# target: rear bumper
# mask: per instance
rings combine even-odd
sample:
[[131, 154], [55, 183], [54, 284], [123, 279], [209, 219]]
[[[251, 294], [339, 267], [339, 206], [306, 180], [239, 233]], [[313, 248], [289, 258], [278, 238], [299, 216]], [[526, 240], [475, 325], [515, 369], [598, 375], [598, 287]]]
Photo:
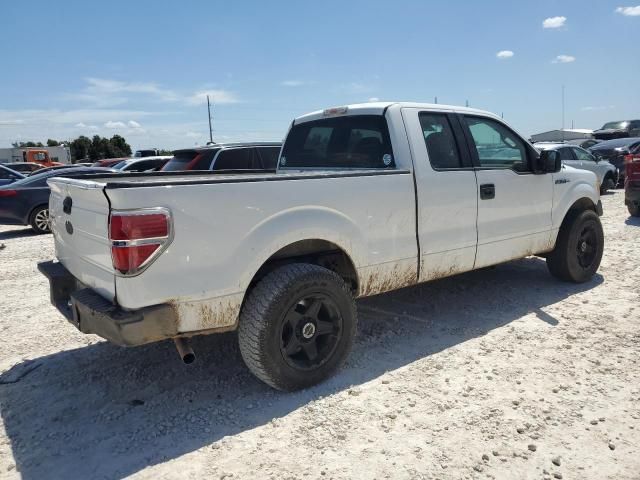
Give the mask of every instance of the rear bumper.
[[168, 304], [147, 307], [133, 311], [125, 310], [105, 299], [89, 288], [82, 284], [60, 263], [49, 261], [37, 264], [39, 271], [48, 278], [50, 285], [50, 301], [74, 326], [84, 333], [97, 335], [121, 346], [135, 346], [171, 338], [178, 336], [176, 311]]

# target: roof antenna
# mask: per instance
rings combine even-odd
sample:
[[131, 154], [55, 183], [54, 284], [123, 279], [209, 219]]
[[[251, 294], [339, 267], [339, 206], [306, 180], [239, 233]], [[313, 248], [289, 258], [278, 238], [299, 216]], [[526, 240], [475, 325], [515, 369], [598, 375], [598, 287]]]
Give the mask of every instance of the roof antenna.
[[437, 104], [438, 104], [438, 98], [436, 95], [434, 98], [434, 103]]
[[467, 98], [465, 106], [468, 107], [469, 107], [469, 102]]

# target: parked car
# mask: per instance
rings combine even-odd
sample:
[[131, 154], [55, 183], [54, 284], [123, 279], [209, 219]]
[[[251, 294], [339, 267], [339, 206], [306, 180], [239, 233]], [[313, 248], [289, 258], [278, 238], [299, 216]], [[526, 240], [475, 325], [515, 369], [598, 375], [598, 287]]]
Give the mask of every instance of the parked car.
[[631, 216], [640, 217], [640, 151], [634, 154], [630, 154], [625, 157], [625, 168], [626, 172], [625, 179], [625, 203]]
[[8, 185], [0, 186], [0, 224], [17, 225], [30, 225], [36, 233], [50, 233], [49, 212], [49, 203], [50, 189], [46, 181], [57, 176], [75, 176], [85, 174], [114, 172], [109, 169], [93, 167], [81, 167], [64, 171], [52, 170], [25, 177]]
[[111, 168], [122, 171], [137, 172], [151, 171], [160, 170], [173, 156], [157, 156], [155, 157], [132, 158], [130, 159], [124, 160], [112, 166]]
[[3, 165], [7, 167], [19, 172], [27, 174], [39, 170], [43, 168], [43, 166], [37, 163], [33, 162], [13, 162], [11, 163], [7, 163]]
[[123, 161], [123, 160], [127, 160], [131, 158], [132, 157], [118, 157], [116, 158], [112, 158], [99, 160], [93, 163], [92, 166], [96, 167], [100, 167], [111, 168], [112, 166], [117, 164]]
[[619, 173], [619, 184], [624, 185], [625, 169], [624, 159], [626, 155], [640, 153], [640, 137], [633, 138], [623, 138], [604, 141], [590, 148], [589, 151], [600, 159], [607, 160], [617, 168]]
[[300, 117], [293, 122], [283, 146], [276, 172], [223, 175], [217, 172], [168, 176], [159, 171], [142, 177], [124, 174], [116, 178], [52, 179], [50, 208], [58, 261], [39, 264], [40, 271], [50, 279], [51, 301], [81, 332], [97, 334], [117, 344], [131, 346], [173, 338], [185, 363], [195, 360], [187, 337], [237, 329], [240, 351], [251, 372], [276, 389], [293, 390], [316, 384], [335, 372], [349, 353], [356, 331], [356, 299], [532, 255], [544, 255], [551, 274], [565, 281], [586, 282], [597, 272], [603, 252], [602, 208], [594, 172], [563, 167], [556, 151], [539, 152], [494, 114], [469, 108], [427, 104], [381, 102], [326, 109]]
[[174, 156], [162, 169], [163, 171], [196, 170], [276, 170], [277, 160], [282, 144], [278, 142], [257, 142], [255, 143], [236, 143], [216, 144], [189, 149], [177, 150], [173, 152]]
[[556, 144], [548, 143], [543, 144], [537, 143], [534, 147], [544, 150], [552, 150], [557, 151], [563, 163], [571, 167], [591, 171], [596, 174], [601, 195], [605, 193], [609, 190], [614, 188], [618, 183], [618, 169], [608, 161], [597, 157], [588, 151], [580, 147], [563, 143]]
[[634, 137], [640, 137], [640, 120], [627, 120], [625, 121], [616, 121], [605, 123], [602, 128], [594, 131], [593, 134], [594, 138], [602, 140], [608, 140], [617, 138]]
[[10, 184], [15, 182], [26, 177], [19, 172], [0, 164], [0, 186]]
[[160, 156], [160, 150], [158, 149], [142, 149], [140, 150], [136, 150], [134, 153], [133, 157], [136, 158], [153, 157]]
[[80, 166], [76, 164], [69, 164], [67, 165], [63, 165], [48, 167], [42, 168], [36, 171], [30, 173], [28, 176], [30, 176], [41, 173], [52, 171], [56, 171], [68, 169], [79, 168]]

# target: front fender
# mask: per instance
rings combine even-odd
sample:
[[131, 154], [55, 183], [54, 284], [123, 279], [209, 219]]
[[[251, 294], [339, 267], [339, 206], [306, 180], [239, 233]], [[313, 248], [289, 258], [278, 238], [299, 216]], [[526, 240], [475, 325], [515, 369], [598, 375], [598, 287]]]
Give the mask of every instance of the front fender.
[[590, 175], [585, 176], [581, 175], [580, 178], [574, 179], [568, 183], [562, 184], [555, 183], [552, 219], [552, 224], [554, 229], [559, 229], [567, 213], [576, 202], [584, 201], [584, 199], [588, 200], [594, 211], [596, 211], [600, 198], [599, 191], [596, 187], [597, 177], [591, 172], [583, 172]]

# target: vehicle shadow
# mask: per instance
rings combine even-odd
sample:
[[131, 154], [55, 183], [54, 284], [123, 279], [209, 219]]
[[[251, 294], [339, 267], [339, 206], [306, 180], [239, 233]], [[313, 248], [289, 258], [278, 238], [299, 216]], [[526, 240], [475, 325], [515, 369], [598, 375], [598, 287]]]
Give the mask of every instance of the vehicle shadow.
[[38, 234], [30, 228], [21, 228], [17, 230], [12, 230], [0, 232], [0, 240], [7, 240], [16, 238], [37, 236]]
[[636, 226], [640, 226], [640, 217], [636, 217], [630, 216], [625, 220], [625, 224], [628, 225]]
[[304, 391], [288, 394], [274, 391], [254, 378], [243, 365], [234, 333], [193, 339], [193, 346], [199, 359], [191, 367], [181, 364], [172, 344], [168, 342], [131, 349], [123, 349], [103, 342], [22, 362], [0, 375], [0, 401], [3, 424], [10, 441], [17, 468], [23, 479], [58, 478], [124, 478], [148, 466], [164, 462], [209, 445], [219, 440], [266, 424], [273, 419], [285, 416], [313, 400], [363, 383], [418, 360], [487, 333], [533, 312], [542, 322], [540, 328], [557, 325], [560, 321], [542, 309], [579, 292], [592, 289], [604, 281], [600, 275], [582, 285], [567, 284], [551, 279], [542, 259], [528, 258], [491, 269], [469, 273], [358, 301], [359, 333], [352, 353], [345, 367], [327, 382]]

